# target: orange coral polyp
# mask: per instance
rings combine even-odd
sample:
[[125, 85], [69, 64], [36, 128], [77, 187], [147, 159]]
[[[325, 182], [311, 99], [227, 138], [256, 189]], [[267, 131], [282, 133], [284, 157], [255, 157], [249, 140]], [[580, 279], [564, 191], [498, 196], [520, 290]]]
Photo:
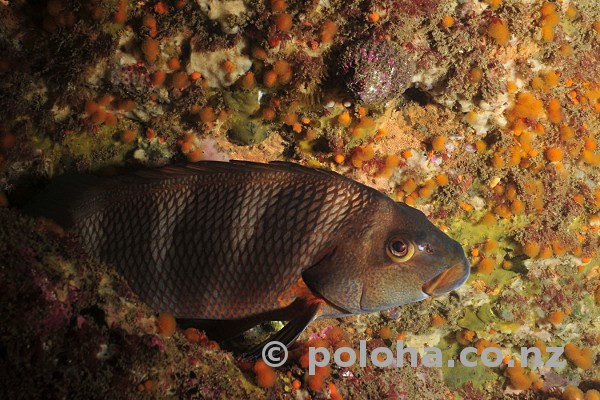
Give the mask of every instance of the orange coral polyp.
[[490, 37], [493, 38], [498, 45], [503, 46], [507, 44], [510, 38], [510, 34], [508, 26], [505, 22], [499, 19], [495, 19], [497, 20], [492, 21], [488, 27], [487, 32]]
[[274, 63], [273, 67], [273, 71], [279, 75], [283, 75], [284, 74], [291, 69], [291, 68], [288, 62], [284, 60], [279, 60]]
[[522, 92], [517, 95], [517, 98], [514, 106], [509, 112], [509, 116], [512, 121], [516, 121], [521, 118], [526, 118], [531, 120], [535, 120], [539, 118], [543, 115], [543, 102], [539, 100], [532, 94], [528, 92]]
[[256, 374], [257, 383], [260, 387], [265, 388], [269, 388], [273, 387], [276, 382], [277, 378], [277, 373], [261, 359], [256, 362], [253, 369]]
[[571, 343], [567, 343], [564, 348], [566, 358], [578, 367], [585, 370], [590, 369], [593, 365], [593, 356], [591, 348], [584, 348], [582, 349]]
[[171, 57], [167, 62], [167, 66], [172, 70], [177, 70], [180, 68], [180, 64], [179, 60], [175, 57]]
[[552, 71], [545, 74], [544, 77], [545, 82], [548, 87], [552, 88], [558, 85], [558, 84], [560, 80], [560, 75], [555, 72]]
[[287, 5], [285, 1], [281, 0], [273, 0], [271, 3], [271, 10], [274, 12], [279, 12], [284, 11], [287, 7]]
[[176, 327], [176, 321], [173, 315], [167, 312], [161, 312], [157, 318], [157, 325], [158, 331], [162, 336], [166, 337], [170, 337], [175, 333]]
[[547, 2], [543, 4], [540, 10], [541, 15], [543, 16], [547, 16], [555, 12], [556, 10], [556, 4], [555, 4], [551, 2]]
[[584, 146], [586, 150], [590, 150], [591, 151], [596, 149], [597, 147], [597, 142], [591, 137], [589, 137], [584, 140]]
[[529, 376], [521, 366], [518, 362], [512, 367], [508, 367], [506, 372], [510, 380], [511, 385], [514, 389], [521, 390], [526, 390], [530, 388], [533, 382]]
[[216, 119], [216, 115], [213, 108], [211, 107], [203, 107], [199, 112], [199, 116], [200, 120], [204, 123], [208, 123], [212, 122]]
[[328, 20], [323, 25], [321, 29], [321, 41], [324, 43], [328, 43], [332, 41], [334, 36], [337, 32], [337, 25], [334, 21]]
[[278, 30], [284, 32], [285, 32], [289, 31], [292, 27], [292, 18], [290, 14], [286, 13], [282, 13], [275, 16], [275, 24]]
[[121, 132], [120, 137], [121, 141], [124, 143], [130, 143], [134, 141], [137, 135], [136, 131], [132, 130], [125, 130]]
[[562, 160], [564, 155], [563, 151], [561, 148], [553, 147], [555, 148], [550, 148], [546, 150], [545, 155], [548, 161], [553, 162], [557, 162]]
[[349, 113], [345, 112], [338, 116], [338, 123], [343, 126], [349, 126], [351, 121], [351, 117]]
[[120, 24], [124, 23], [127, 19], [127, 3], [125, 0], [121, 0], [118, 5], [117, 10], [117, 11], [113, 17], [113, 21], [118, 24]]
[[283, 116], [282, 120], [285, 124], [291, 126], [298, 122], [298, 118], [297, 114], [293, 113], [288, 113]]
[[443, 17], [442, 22], [442, 26], [445, 28], [449, 28], [453, 26], [454, 26], [455, 21], [453, 17], [448, 15], [447, 15]]
[[243, 76], [241, 80], [241, 87], [247, 90], [251, 90], [255, 86], [256, 82], [254, 73], [249, 71]]
[[511, 211], [514, 215], [518, 215], [522, 214], [525, 210], [525, 205], [521, 200], [517, 199], [516, 199], [512, 201], [511, 206]]
[[230, 60], [226, 60], [223, 64], [223, 68], [224, 68], [226, 72], [231, 73], [235, 72], [236, 67], [234, 63]]
[[151, 77], [151, 82], [152, 86], [159, 86], [163, 84], [166, 78], [166, 72], [160, 70], [155, 72], [154, 72]]
[[440, 152], [445, 150], [446, 138], [445, 136], [437, 136], [435, 137], [434, 137], [431, 143], [432, 147], [434, 151]]
[[447, 322], [445, 318], [444, 318], [438, 314], [433, 314], [431, 317], [431, 325], [435, 327], [440, 326], [446, 323]]
[[168, 11], [168, 6], [165, 2], [161, 1], [160, 1], [154, 5], [154, 10], [157, 14], [162, 15], [167, 13]]
[[97, 102], [93, 101], [90, 100], [85, 103], [85, 112], [90, 115], [99, 110], [99, 106]]
[[540, 22], [543, 41], [548, 42], [553, 41], [555, 36], [554, 29], [560, 21], [560, 17], [556, 10], [556, 4], [549, 2], [545, 2], [542, 6], [541, 10], [542, 18]]
[[575, 138], [575, 132], [573, 128], [569, 126], [565, 125], [562, 125], [559, 131], [560, 133], [561, 140], [565, 141], [569, 141]]
[[449, 183], [449, 179], [447, 175], [445, 174], [437, 174], [435, 178], [436, 183], [441, 186], [445, 186]]
[[382, 339], [390, 339], [392, 336], [392, 331], [389, 327], [385, 326], [379, 330], [379, 337]]
[[484, 247], [484, 251], [487, 252], [491, 252], [495, 251], [498, 247], [498, 243], [496, 240], [492, 239], [489, 239], [485, 242]]
[[186, 88], [189, 84], [189, 80], [188, 75], [184, 72], [175, 72], [171, 77], [171, 86], [174, 88], [178, 89], [182, 89]]
[[159, 45], [158, 41], [151, 38], [147, 38], [142, 44], [142, 51], [145, 57], [146, 61], [150, 63], [154, 63], [158, 58], [160, 52]]
[[539, 243], [533, 242], [527, 242], [523, 247], [523, 253], [529, 257], [531, 258], [535, 258], [540, 252], [540, 247]]
[[562, 323], [564, 319], [564, 314], [562, 311], [558, 310], [556, 311], [554, 311], [549, 314], [548, 318], [551, 323], [556, 326]]
[[491, 273], [494, 269], [496, 265], [496, 263], [495, 259], [488, 257], [483, 257], [477, 265], [478, 271], [481, 273], [487, 274]]
[[277, 81], [277, 74], [273, 71], [268, 71], [264, 74], [263, 79], [263, 83], [265, 87], [270, 88], [276, 85]]

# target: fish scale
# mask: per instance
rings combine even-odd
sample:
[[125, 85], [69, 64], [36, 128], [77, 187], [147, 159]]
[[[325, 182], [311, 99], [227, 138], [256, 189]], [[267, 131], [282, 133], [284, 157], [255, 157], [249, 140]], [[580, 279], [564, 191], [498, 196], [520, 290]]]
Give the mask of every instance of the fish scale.
[[[449, 291], [463, 283], [471, 269], [460, 245], [433, 226], [422, 213], [406, 205], [395, 203], [382, 193], [337, 174], [284, 163], [276, 164], [202, 162], [181, 167], [173, 166], [108, 178], [85, 175], [60, 177], [25, 208], [30, 214], [44, 216], [77, 233], [84, 248], [92, 255], [115, 266], [142, 300], [158, 311], [169, 311], [182, 321], [229, 321], [232, 332], [271, 318], [290, 320], [284, 329], [273, 336], [289, 345], [315, 316], [332, 317], [376, 311]], [[397, 237], [413, 247], [415, 255], [405, 260], [391, 257], [389, 251]]]

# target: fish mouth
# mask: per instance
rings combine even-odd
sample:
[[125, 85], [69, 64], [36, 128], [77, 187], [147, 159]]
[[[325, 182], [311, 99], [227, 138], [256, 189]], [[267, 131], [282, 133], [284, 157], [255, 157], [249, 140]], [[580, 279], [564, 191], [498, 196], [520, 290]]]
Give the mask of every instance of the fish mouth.
[[467, 279], [470, 273], [470, 265], [466, 258], [445, 270], [427, 282], [422, 287], [422, 291], [429, 296], [435, 296], [444, 294], [456, 289], [462, 285]]

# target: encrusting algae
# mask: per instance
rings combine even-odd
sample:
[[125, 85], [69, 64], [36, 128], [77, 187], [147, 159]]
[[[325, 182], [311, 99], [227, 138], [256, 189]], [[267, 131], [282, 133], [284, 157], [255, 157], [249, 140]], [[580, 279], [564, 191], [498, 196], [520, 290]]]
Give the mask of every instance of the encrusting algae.
[[[0, 368], [13, 384], [0, 387], [9, 397], [40, 396], [40, 390], [60, 398], [71, 393], [122, 397], [169, 396], [208, 398], [435, 398], [594, 399], [600, 397], [600, 173], [600, 8], [594, 0], [477, 0], [455, 1], [363, 0], [330, 2], [165, 0], [139, 1], [19, 0], [0, 5], [0, 106], [4, 111], [0, 126], [0, 298], [6, 323], [0, 324]], [[86, 257], [73, 235], [54, 225], [19, 216], [16, 210], [51, 179], [66, 172], [96, 172], [111, 176], [121, 167], [149, 167], [175, 163], [231, 159], [255, 161], [291, 160], [302, 165], [336, 171], [423, 211], [441, 230], [460, 242], [474, 268], [468, 283], [450, 296], [368, 315], [313, 323], [290, 352], [290, 361], [279, 369], [236, 359], [200, 331], [181, 329], [164, 310], [151, 310], [137, 300], [125, 282], [108, 267]], [[503, 357], [498, 367], [416, 368], [340, 367], [334, 364], [308, 376], [308, 346], [316, 343], [333, 351], [344, 346], [358, 352], [361, 339], [369, 349], [384, 345], [395, 352], [399, 337], [422, 354], [424, 346], [438, 346], [445, 358], [456, 359], [464, 347], [499, 349]], [[519, 361], [521, 347], [565, 347], [563, 368], [508, 367], [508, 360]]]

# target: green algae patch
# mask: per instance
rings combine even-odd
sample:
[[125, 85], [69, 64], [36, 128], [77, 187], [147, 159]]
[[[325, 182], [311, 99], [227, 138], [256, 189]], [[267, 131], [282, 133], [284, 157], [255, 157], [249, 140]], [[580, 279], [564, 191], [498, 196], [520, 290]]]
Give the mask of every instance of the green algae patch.
[[487, 324], [483, 320], [478, 317], [478, 315], [469, 309], [465, 309], [465, 314], [463, 318], [457, 321], [458, 326], [467, 329], [474, 331], [483, 331], [487, 328]]
[[[88, 133], [80, 133], [78, 134], [73, 134], [69, 135], [64, 139], [63, 144], [64, 148], [73, 156], [89, 156], [92, 152], [98, 145], [97, 140], [92, 139]], [[113, 145], [113, 143], [107, 144], [105, 145]]]
[[[444, 381], [450, 388], [459, 389], [468, 384], [472, 384], [475, 389], [484, 389], [489, 382], [494, 381], [498, 379], [498, 374], [492, 369], [482, 365], [478, 355], [474, 353], [469, 353], [465, 358], [472, 363], [477, 363], [476, 367], [468, 367], [461, 364], [458, 355], [463, 349], [457, 342], [448, 342], [444, 339], [436, 346], [442, 350], [443, 362], [442, 370]], [[451, 368], [448, 364], [449, 359], [453, 361], [453, 365]]]
[[228, 108], [245, 115], [251, 115], [257, 112], [261, 108], [260, 98], [261, 96], [258, 89], [254, 89], [250, 91], [223, 92], [223, 99]]
[[484, 214], [483, 210], [473, 215], [470, 220], [466, 220], [457, 218], [449, 222], [450, 229], [449, 230], [456, 239], [467, 249], [472, 248], [475, 244], [483, 242], [490, 238], [499, 241], [498, 248], [503, 249], [512, 249], [515, 245], [513, 241], [508, 238], [507, 232], [507, 228], [511, 226], [510, 222], [506, 220], [499, 220], [492, 226], [487, 226], [479, 221]]
[[260, 119], [248, 117], [244, 115], [239, 115], [231, 118], [228, 122], [229, 126], [228, 133], [228, 137], [231, 142], [242, 145], [255, 145], [261, 143], [270, 135], [271, 131], [270, 126], [264, 124]]
[[479, 319], [487, 325], [497, 321], [499, 320], [492, 310], [491, 304], [490, 303], [486, 303], [480, 307], [476, 314], [478, 318]]
[[482, 279], [490, 286], [500, 287], [501, 288], [506, 286], [516, 278], [518, 277], [518, 274], [512, 271], [501, 269], [503, 268], [497, 268], [488, 275], [483, 274], [479, 274], [479, 278]]

